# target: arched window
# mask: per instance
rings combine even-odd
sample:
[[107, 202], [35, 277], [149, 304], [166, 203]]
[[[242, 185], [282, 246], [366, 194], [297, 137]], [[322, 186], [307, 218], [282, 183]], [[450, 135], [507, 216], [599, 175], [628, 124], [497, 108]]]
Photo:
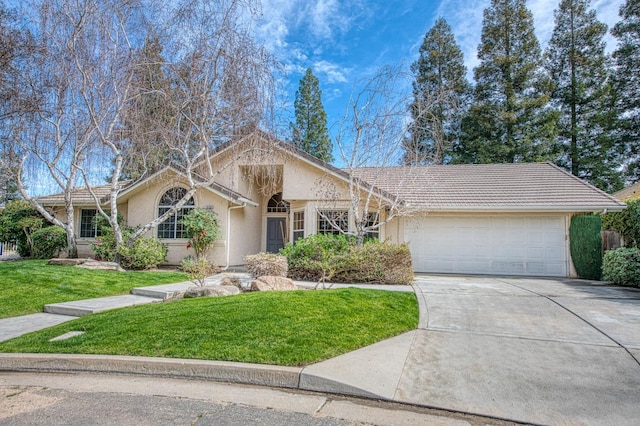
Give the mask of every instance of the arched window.
[[[157, 233], [158, 238], [168, 239], [183, 238], [187, 238], [185, 232], [184, 226], [182, 225], [181, 220], [189, 211], [195, 207], [194, 200], [192, 196], [177, 212], [159, 225]], [[160, 216], [172, 208], [181, 199], [186, 195], [187, 190], [184, 188], [175, 187], [177, 188], [172, 188], [165, 192], [161, 198], [158, 209], [158, 216]]]
[[282, 199], [282, 193], [277, 193], [272, 196], [269, 200], [267, 206], [267, 213], [288, 213], [290, 204], [286, 201]]

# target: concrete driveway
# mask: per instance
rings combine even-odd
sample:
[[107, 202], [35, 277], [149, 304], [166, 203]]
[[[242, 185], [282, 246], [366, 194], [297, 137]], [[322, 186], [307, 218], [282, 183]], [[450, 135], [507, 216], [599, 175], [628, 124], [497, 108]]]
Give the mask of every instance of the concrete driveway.
[[640, 414], [640, 290], [608, 286], [583, 280], [488, 277], [418, 276], [415, 283], [416, 293], [421, 304], [420, 327], [415, 334], [394, 396], [395, 400], [470, 412], [521, 421], [546, 424], [637, 424]]

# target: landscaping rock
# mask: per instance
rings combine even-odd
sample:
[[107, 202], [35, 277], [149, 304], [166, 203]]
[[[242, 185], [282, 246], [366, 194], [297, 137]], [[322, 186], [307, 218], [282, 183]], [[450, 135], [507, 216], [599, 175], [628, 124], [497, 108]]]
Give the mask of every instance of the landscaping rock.
[[88, 259], [66, 258], [53, 258], [48, 261], [49, 266], [50, 265], [67, 266], [75, 266], [83, 264], [88, 261]]
[[75, 265], [76, 267], [95, 270], [111, 270], [124, 272], [125, 271], [119, 264], [114, 262], [110, 262], [98, 261], [90, 259], [86, 259], [84, 263]]
[[291, 279], [283, 277], [277, 276], [262, 276], [252, 281], [251, 286], [251, 291], [280, 291], [297, 290], [298, 288]]
[[237, 287], [237, 288], [242, 290], [242, 285], [240, 280], [238, 277], [230, 276], [224, 276], [220, 282], [220, 285], [225, 286], [232, 286]]
[[216, 285], [212, 286], [193, 286], [188, 289], [185, 293], [184, 297], [186, 298], [205, 297], [203, 296], [215, 297], [224, 296], [235, 295], [240, 293], [240, 289], [232, 285]]

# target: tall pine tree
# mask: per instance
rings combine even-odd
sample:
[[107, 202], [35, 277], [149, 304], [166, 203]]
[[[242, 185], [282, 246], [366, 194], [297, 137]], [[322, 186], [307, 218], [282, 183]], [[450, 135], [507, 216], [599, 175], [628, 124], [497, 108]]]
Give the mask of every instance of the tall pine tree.
[[590, 0], [562, 0], [555, 12], [555, 26], [545, 56], [547, 68], [555, 84], [552, 94], [552, 105], [560, 111], [558, 126], [559, 157], [557, 163], [573, 174], [607, 191], [614, 191], [620, 188], [622, 181], [618, 169], [619, 157], [612, 135], [613, 113], [610, 80], [610, 70], [609, 59], [605, 53], [604, 37], [607, 32], [607, 26], [597, 20], [595, 9], [589, 9]]
[[294, 105], [295, 109], [296, 122], [292, 127], [292, 139], [295, 146], [325, 162], [329, 162], [333, 161], [332, 150], [333, 146], [328, 134], [326, 113], [322, 103], [322, 93], [319, 87], [319, 82], [318, 78], [314, 76], [310, 67], [300, 81], [299, 88], [296, 92]]
[[620, 130], [617, 136], [625, 146], [624, 161], [627, 178], [630, 182], [640, 181], [640, 0], [628, 0], [620, 7], [620, 15], [622, 19], [614, 26], [612, 33], [618, 40], [618, 46], [613, 55], [615, 62], [614, 87], [616, 95], [616, 104], [618, 112]]
[[134, 84], [130, 102], [127, 104], [123, 130], [123, 139], [122, 143], [126, 151], [124, 164], [121, 175], [123, 179], [136, 179], [159, 170], [170, 163], [169, 153], [163, 140], [168, 136], [167, 131], [170, 122], [175, 119], [175, 114], [168, 110], [167, 96], [171, 96], [171, 83], [164, 70], [166, 62], [162, 55], [163, 47], [158, 36], [152, 35], [145, 39], [145, 43], [136, 54], [136, 67], [133, 76]]
[[550, 158], [553, 143], [556, 115], [549, 107], [550, 81], [541, 66], [541, 49], [535, 34], [532, 14], [526, 7], [525, 0], [492, 0], [491, 4], [484, 12], [481, 42], [478, 48], [479, 66], [473, 70], [476, 84], [473, 103], [462, 124], [463, 136], [455, 151], [454, 163], [476, 163], [538, 161]]
[[454, 143], [459, 135], [461, 117], [465, 109], [471, 90], [470, 85], [466, 79], [466, 69], [462, 52], [456, 41], [449, 25], [444, 18], [439, 18], [425, 36], [419, 51], [420, 55], [417, 61], [412, 64], [411, 69], [415, 76], [413, 84], [413, 100], [410, 106], [410, 110], [413, 120], [409, 127], [410, 136], [404, 141], [404, 164], [442, 164], [450, 160]]

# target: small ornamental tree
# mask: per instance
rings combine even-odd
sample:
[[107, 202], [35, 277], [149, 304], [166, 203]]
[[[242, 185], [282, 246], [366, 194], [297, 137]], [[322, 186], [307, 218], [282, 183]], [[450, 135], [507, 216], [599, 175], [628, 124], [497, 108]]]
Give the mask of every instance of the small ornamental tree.
[[213, 246], [215, 242], [220, 236], [220, 226], [215, 212], [210, 209], [195, 208], [183, 217], [182, 221], [187, 237], [190, 239], [187, 248], [193, 248], [196, 255], [195, 260], [187, 259], [183, 262], [182, 267], [189, 275], [191, 279], [201, 286], [205, 285], [204, 278], [212, 273], [215, 269], [214, 265], [206, 258], [206, 254]]
[[193, 248], [196, 254], [196, 260], [200, 260], [205, 258], [206, 254], [213, 246], [215, 242], [219, 237], [220, 233], [220, 228], [216, 214], [213, 210], [207, 209], [195, 208], [190, 211], [182, 220], [187, 236], [190, 240], [187, 248]]

